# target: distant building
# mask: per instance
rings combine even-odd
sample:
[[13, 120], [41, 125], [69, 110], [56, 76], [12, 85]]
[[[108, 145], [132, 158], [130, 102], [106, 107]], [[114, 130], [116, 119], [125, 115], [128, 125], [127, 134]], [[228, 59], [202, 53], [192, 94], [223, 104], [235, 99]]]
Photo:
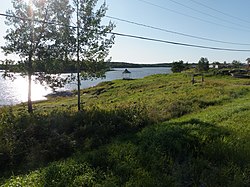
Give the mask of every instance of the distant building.
[[211, 64], [210, 63], [209, 68], [213, 68], [218, 69], [219, 68], [218, 64]]
[[125, 69], [122, 74], [123, 74], [123, 79], [126, 80], [130, 80], [131, 78], [131, 72], [127, 69]]

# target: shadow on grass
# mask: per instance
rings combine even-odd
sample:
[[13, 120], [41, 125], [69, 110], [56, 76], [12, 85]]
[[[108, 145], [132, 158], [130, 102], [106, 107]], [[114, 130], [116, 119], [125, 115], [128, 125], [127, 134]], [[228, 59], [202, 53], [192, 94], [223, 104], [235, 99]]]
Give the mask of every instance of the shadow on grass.
[[[234, 144], [237, 140], [232, 132], [223, 127], [196, 119], [180, 122], [166, 122], [159, 125], [149, 126], [150, 122], [143, 108], [129, 106], [121, 109], [111, 110], [101, 110], [97, 108], [79, 113], [73, 113], [66, 111], [54, 111], [48, 114], [20, 115], [16, 116], [10, 111], [1, 116], [2, 127], [1, 132], [2, 137], [8, 137], [9, 144], [2, 138], [1, 143], [1, 151], [9, 155], [9, 164], [13, 169], [20, 168], [32, 169], [44, 165], [52, 161], [67, 157], [74, 153], [70, 159], [53, 163], [42, 169], [36, 174], [31, 174], [26, 178], [17, 178], [9, 182], [13, 184], [19, 180], [25, 184], [30, 182], [42, 186], [186, 186], [249, 186], [250, 166], [250, 149], [245, 149], [246, 145], [234, 148]], [[20, 165], [10, 165], [15, 163]]]
[[[76, 159], [80, 162], [88, 162], [94, 168], [98, 168], [105, 172], [111, 172], [113, 181], [117, 186], [121, 186], [125, 185], [130, 186], [248, 186], [250, 183], [248, 176], [250, 176], [250, 158], [242, 155], [249, 155], [249, 152], [240, 147], [234, 148], [229, 141], [233, 142], [238, 140], [230, 139], [233, 137], [230, 131], [217, 125], [203, 122], [197, 119], [192, 119], [188, 121], [171, 123], [167, 122], [160, 125], [148, 127], [138, 133], [129, 135], [125, 138], [123, 137], [109, 145], [88, 153], [83, 156], [77, 154]], [[102, 179], [105, 181], [109, 179]]]
[[136, 132], [143, 127], [151, 123], [142, 107], [134, 105], [129, 105], [114, 109], [105, 109], [93, 108], [80, 112], [58, 110], [54, 110], [47, 113], [40, 113], [29, 114], [25, 112], [17, 113], [13, 112], [11, 107], [2, 109], [0, 115], [0, 163], [1, 168], [0, 173], [7, 176], [14, 173], [16, 174], [25, 172], [26, 173], [30, 170], [45, 166], [50, 162], [71, 156], [75, 151], [80, 149], [85, 151], [93, 149], [105, 144], [109, 143], [112, 138], [125, 133]]

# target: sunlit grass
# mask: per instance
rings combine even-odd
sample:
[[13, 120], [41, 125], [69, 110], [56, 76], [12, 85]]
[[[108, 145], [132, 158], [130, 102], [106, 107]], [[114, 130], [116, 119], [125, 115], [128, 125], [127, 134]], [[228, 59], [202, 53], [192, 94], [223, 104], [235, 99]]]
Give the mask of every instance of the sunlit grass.
[[[53, 162], [47, 166], [33, 172], [15, 177], [6, 181], [5, 186], [18, 184], [34, 186], [63, 186], [75, 186], [79, 185], [94, 186], [204, 186], [249, 186], [250, 164], [250, 114], [250, 96], [249, 79], [237, 79], [229, 77], [206, 77], [204, 83], [198, 81], [192, 86], [190, 77], [182, 74], [174, 74], [172, 75], [155, 75], [140, 79], [128, 81], [118, 80], [110, 82], [102, 83], [99, 86], [82, 90], [82, 101], [83, 113], [77, 113], [76, 100], [75, 96], [64, 98], [52, 98], [47, 101], [35, 103], [33, 118], [28, 118], [29, 114], [24, 115], [18, 122], [24, 124], [29, 119], [42, 133], [48, 127], [52, 128], [47, 132], [60, 132], [53, 138], [49, 137], [50, 152], [56, 155], [63, 150], [54, 151], [53, 147], [58, 147], [63, 143], [68, 146], [74, 141], [78, 147], [70, 158], [63, 161]], [[20, 105], [12, 110], [18, 116], [25, 112], [25, 106]], [[39, 158], [35, 148], [30, 157], [31, 164], [36, 164], [35, 160]], [[75, 127], [77, 131], [69, 134]], [[79, 139], [72, 139], [76, 134]]]

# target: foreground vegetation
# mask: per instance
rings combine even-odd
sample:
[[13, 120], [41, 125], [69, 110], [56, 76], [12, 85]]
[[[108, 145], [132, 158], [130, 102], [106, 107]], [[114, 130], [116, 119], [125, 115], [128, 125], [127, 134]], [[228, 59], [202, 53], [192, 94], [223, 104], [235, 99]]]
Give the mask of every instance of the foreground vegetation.
[[52, 98], [45, 102], [36, 103], [34, 113], [29, 115], [22, 105], [11, 107], [2, 108], [0, 115], [0, 150], [1, 182], [3, 186], [250, 186], [250, 164], [250, 118], [249, 114], [250, 106], [250, 80], [219, 76], [215, 77], [207, 76], [204, 83], [196, 79], [196, 83], [192, 85], [190, 76], [183, 74], [173, 74], [171, 75], [154, 75], [142, 79], [126, 81], [118, 80], [111, 82], [102, 83], [96, 87], [90, 88], [82, 91], [82, 103], [85, 109], [81, 112], [77, 112], [76, 97], [60, 98]]

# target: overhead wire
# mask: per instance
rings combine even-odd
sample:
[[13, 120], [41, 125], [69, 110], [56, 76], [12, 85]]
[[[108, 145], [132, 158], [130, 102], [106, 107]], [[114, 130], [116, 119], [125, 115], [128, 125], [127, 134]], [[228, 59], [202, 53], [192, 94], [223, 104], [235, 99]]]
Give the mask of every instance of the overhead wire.
[[109, 33], [112, 34], [125, 37], [133, 38], [138, 39], [151, 41], [165, 43], [174, 45], [178, 45], [182, 46], [191, 47], [207, 49], [216, 50], [224, 51], [239, 52], [250, 52], [250, 49], [237, 49], [227, 48], [223, 48], [207, 46], [191, 44], [186, 43], [176, 42], [164, 40], [152, 38], [141, 36], [132, 35], [120, 33], [114, 32]]
[[[110, 32], [106, 34], [112, 34], [118, 36], [133, 38], [138, 39], [144, 40], [157, 42], [170, 44], [175, 45], [190, 47], [200, 48], [205, 49], [218, 50], [223, 51], [240, 52], [250, 52], [250, 49], [241, 49], [223, 48], [215, 47], [199, 45], [185, 43], [170, 41], [159, 39], [152, 38], [141, 36], [139, 36], [127, 34], [115, 32]], [[59, 25], [69, 27], [76, 28], [75, 26], [60, 24], [60, 23], [44, 21], [40, 20], [35, 20], [28, 18], [24, 18], [12, 15], [6, 14], [4, 14], [0, 13], [0, 16], [8, 17], [12, 17], [17, 19], [26, 20], [37, 22], [45, 23], [50, 24]]]
[[160, 5], [153, 3], [150, 2], [145, 0], [136, 0], [142, 2], [151, 6], [152, 6], [162, 9], [166, 11], [173, 12], [173, 13], [181, 15], [187, 17], [207, 23], [215, 25], [229, 29], [234, 30], [242, 31], [246, 32], [250, 32], [250, 30], [240, 29], [236, 27], [227, 26], [225, 25], [214, 22], [200, 18], [190, 15], [174, 10], [170, 9]]
[[65, 24], [62, 24], [60, 23], [47, 21], [34, 19], [28, 18], [20, 17], [13, 15], [8, 14], [0, 13], [0, 16], [9, 17], [10, 17], [22, 20], [31, 21], [37, 22], [40, 23], [45, 23], [47, 24], [60, 26], [69, 27], [75, 28], [77, 27]]
[[204, 4], [200, 2], [198, 2], [194, 0], [188, 0], [190, 1], [204, 7], [214, 11], [228, 17], [233, 18], [240, 21], [247, 23], [250, 23], [250, 21], [243, 19], [239, 17], [235, 16], [232, 15], [216, 9]]
[[217, 40], [209, 38], [201, 37], [188, 34], [187, 34], [180, 32], [169, 30], [162, 28], [157, 27], [145, 24], [132, 21], [125, 19], [119, 18], [112, 16], [106, 15], [105, 17], [115, 20], [122, 21], [120, 22], [125, 22], [131, 24], [133, 24], [139, 26], [148, 28], [165, 32], [170, 33], [187, 37], [203, 40], [214, 42], [226, 44], [240, 45], [245, 46], [250, 46], [250, 43], [244, 43], [230, 42], [219, 40]]
[[196, 9], [182, 3], [178, 2], [174, 0], [169, 0], [169, 1], [179, 5], [186, 8], [199, 13], [210, 17], [213, 18], [214, 18], [221, 21], [235, 25], [237, 25], [241, 27], [250, 31], [249, 29], [250, 29], [250, 28], [245, 28], [247, 27], [244, 25], [242, 25], [238, 23], [223, 19], [217, 16], [212, 15], [210, 14]]

